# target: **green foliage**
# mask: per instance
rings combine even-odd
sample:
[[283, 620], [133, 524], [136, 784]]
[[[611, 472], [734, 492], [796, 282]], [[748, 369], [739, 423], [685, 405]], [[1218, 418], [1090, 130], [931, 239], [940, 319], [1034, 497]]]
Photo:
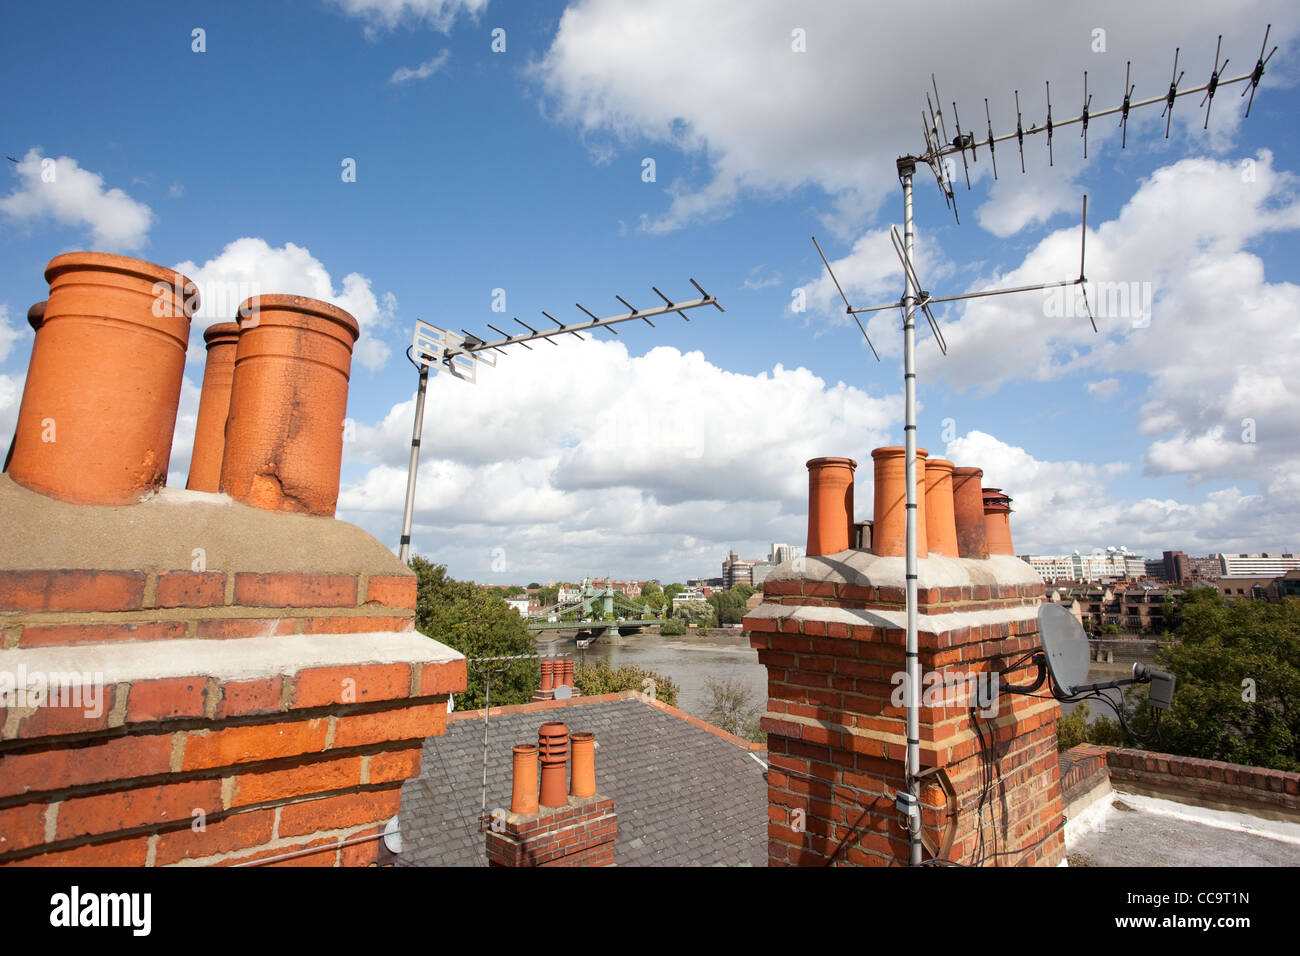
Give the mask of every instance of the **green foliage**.
[[[536, 643], [528, 631], [525, 620], [504, 601], [499, 591], [448, 577], [445, 566], [433, 564], [417, 555], [409, 562], [418, 579], [416, 626], [421, 633], [459, 651], [469, 658], [527, 655], [536, 653]], [[539, 664], [534, 660], [514, 662], [506, 671], [494, 673], [492, 683], [492, 705], [505, 705], [528, 702], [540, 681]], [[467, 692], [455, 695], [456, 710], [480, 709], [484, 706], [485, 693], [484, 676], [469, 667]]]
[[665, 598], [663, 589], [653, 581], [646, 583], [642, 589], [639, 602], [651, 608], [651, 610], [657, 612], [662, 611], [665, 605]]
[[743, 620], [746, 602], [756, 591], [751, 585], [741, 583], [726, 591], [714, 591], [707, 600], [710, 605], [714, 608], [717, 621], [721, 624], [740, 624]]
[[707, 628], [715, 625], [715, 612], [713, 606], [708, 601], [693, 600], [680, 603], [675, 610], [674, 617], [684, 620], [687, 624], [694, 623], [701, 628]]
[[627, 665], [614, 669], [604, 659], [581, 663], [575, 668], [574, 684], [585, 697], [631, 690], [647, 693], [653, 688], [655, 698], [672, 706], [676, 706], [679, 688], [673, 680], [665, 675], [643, 668]]
[[707, 677], [705, 685], [711, 696], [711, 702], [704, 716], [705, 720], [724, 731], [757, 742], [766, 742], [766, 733], [760, 728], [761, 709], [753, 700], [752, 692], [743, 682], [729, 678], [722, 681]]
[[538, 599], [542, 608], [547, 608], [556, 604], [558, 600], [558, 587], [539, 587], [537, 590]]
[[684, 585], [680, 583], [674, 582], [663, 588], [663, 592], [666, 604], [670, 606], [674, 596], [686, 590]]
[[688, 629], [684, 620], [678, 617], [666, 619], [660, 626], [660, 634], [664, 636], [678, 636], [686, 634]]
[[[1216, 591], [1198, 587], [1178, 599], [1165, 611], [1176, 642], [1157, 651], [1157, 666], [1174, 674], [1177, 682], [1172, 707], [1161, 715], [1159, 734], [1146, 702], [1147, 687], [1131, 688], [1124, 701], [1125, 720], [1140, 746], [1180, 755], [1290, 771], [1300, 771], [1300, 599], [1285, 599], [1280, 605], [1261, 600], [1226, 601]], [[1117, 722], [1106, 718], [1088, 726], [1072, 714], [1057, 725], [1062, 750], [1081, 742], [1128, 745]]]

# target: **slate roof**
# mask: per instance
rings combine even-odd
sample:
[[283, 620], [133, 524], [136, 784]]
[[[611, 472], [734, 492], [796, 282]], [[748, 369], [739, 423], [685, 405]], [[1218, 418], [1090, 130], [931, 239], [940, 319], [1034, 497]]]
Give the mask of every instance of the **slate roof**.
[[[593, 731], [597, 744], [595, 767], [598, 793], [614, 798], [619, 827], [614, 856], [618, 866], [765, 866], [767, 861], [767, 791], [763, 767], [749, 750], [692, 724], [684, 713], [652, 704], [632, 693], [559, 707], [492, 715], [489, 727], [487, 809], [508, 808], [511, 794], [511, 746], [536, 740], [539, 725], [550, 720], [564, 721], [572, 731]], [[401, 811], [402, 852], [393, 862], [403, 866], [486, 866], [485, 837], [477, 824], [482, 801], [483, 719], [449, 721], [445, 735], [425, 740], [421, 773], [404, 784]]]

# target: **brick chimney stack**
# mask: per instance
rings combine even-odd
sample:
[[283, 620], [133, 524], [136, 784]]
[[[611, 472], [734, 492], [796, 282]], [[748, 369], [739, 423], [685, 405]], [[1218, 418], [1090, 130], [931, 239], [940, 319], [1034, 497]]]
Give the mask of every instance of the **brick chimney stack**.
[[[535, 801], [531, 812], [525, 812], [528, 802], [519, 800], [519, 794], [537, 794], [537, 760], [521, 759], [521, 750], [539, 751], [536, 745], [515, 746], [513, 789], [515, 796], [509, 816], [494, 818], [486, 835], [486, 849], [489, 865], [503, 867], [563, 866], [578, 867], [615, 865], [615, 843], [618, 828], [613, 799], [598, 794], [595, 784], [594, 760], [595, 734], [580, 732], [570, 734], [563, 723], [546, 723], [538, 730], [542, 755], [542, 795], [539, 807]], [[546, 746], [556, 747], [562, 736], [566, 753], [573, 746], [573, 777], [569, 795], [563, 795], [566, 763], [561, 763], [551, 785], [561, 789], [548, 803]]]
[[[876, 476], [873, 550], [854, 549], [777, 568], [765, 579], [764, 600], [743, 623], [768, 672], [768, 702], [762, 722], [769, 748], [769, 863], [773, 865], [909, 865], [909, 844], [894, 797], [909, 789], [906, 763], [906, 604], [903, 448], [874, 449]], [[952, 468], [952, 492], [947, 491], [948, 461], [927, 462], [918, 448], [917, 503], [940, 504], [931, 526], [941, 530], [925, 547], [927, 522], [919, 506], [917, 575], [920, 766], [911, 770], [920, 783], [924, 856], [970, 865], [1056, 865], [1064, 856], [1062, 804], [1056, 745], [1057, 701], [1006, 693], [1007, 684], [1031, 684], [1035, 669], [1020, 660], [1039, 647], [1036, 613], [1045, 591], [1039, 574], [1011, 553], [1006, 496], [996, 492], [988, 530], [978, 468]]]

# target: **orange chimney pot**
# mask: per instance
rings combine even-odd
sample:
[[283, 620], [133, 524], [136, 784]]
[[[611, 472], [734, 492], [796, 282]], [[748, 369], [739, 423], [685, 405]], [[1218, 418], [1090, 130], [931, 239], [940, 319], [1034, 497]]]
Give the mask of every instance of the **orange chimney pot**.
[[595, 796], [596, 790], [594, 767], [594, 734], [589, 732], [574, 732], [570, 737], [572, 752], [572, 764], [570, 794], [575, 797], [584, 798]]
[[930, 552], [953, 558], [959, 557], [954, 507], [953, 486], [953, 462], [942, 459], [927, 460], [925, 467], [925, 508], [927, 539]]
[[128, 505], [165, 484], [181, 390], [191, 317], [200, 300], [191, 280], [167, 268], [137, 259], [95, 252], [75, 252], [54, 257], [45, 271], [51, 294], [38, 315], [36, 305], [28, 314], [36, 334], [8, 468], [12, 480], [32, 490], [73, 504]]
[[569, 736], [567, 726], [561, 722], [549, 722], [541, 725], [539, 729], [539, 748], [541, 768], [540, 804], [544, 807], [557, 807], [567, 804], [566, 783], [566, 773], [569, 749]]
[[249, 505], [273, 511], [286, 511], [333, 517], [337, 503], [352, 349], [359, 335], [359, 325], [349, 313], [328, 303], [293, 295], [261, 295], [245, 301], [240, 308], [242, 330], [237, 347], [219, 489]]
[[[906, 451], [904, 446], [887, 446], [872, 450], [874, 465], [874, 506], [872, 536], [872, 552], [882, 556], [904, 556], [906, 552], [906, 486], [905, 475]], [[928, 451], [922, 448], [916, 448], [916, 486], [917, 514], [916, 529], [918, 558], [925, 558], [928, 554], [927, 519], [925, 506], [926, 490], [926, 462]]]
[[524, 814], [537, 813], [539, 808], [538, 772], [539, 746], [532, 744], [513, 746], [513, 769], [511, 813]]
[[822, 457], [805, 462], [809, 472], [809, 517], [806, 555], [811, 556], [836, 553], [849, 549], [853, 543], [853, 513], [854, 474], [857, 464], [853, 459], [837, 457]]
[[541, 660], [541, 685], [540, 689], [543, 691], [551, 691], [554, 687], [554, 675], [555, 661], [548, 659]]
[[983, 488], [983, 495], [985, 523], [989, 555], [1015, 555], [1009, 526], [1010, 504], [1011, 499], [996, 488]]
[[958, 467], [953, 469], [953, 489], [954, 509], [959, 557], [974, 559], [986, 559], [989, 555], [981, 484], [983, 473], [981, 469], [973, 467]]
[[204, 333], [207, 353], [187, 488], [195, 491], [218, 492], [236, 351], [240, 329], [237, 323], [220, 323], [210, 326]]

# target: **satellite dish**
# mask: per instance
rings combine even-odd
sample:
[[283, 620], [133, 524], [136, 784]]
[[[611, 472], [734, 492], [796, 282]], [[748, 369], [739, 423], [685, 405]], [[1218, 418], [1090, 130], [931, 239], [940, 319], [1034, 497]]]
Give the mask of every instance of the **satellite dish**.
[[1087, 637], [1081, 625], [1075, 617], [1060, 604], [1045, 603], [1039, 606], [1038, 617], [1039, 634], [1045, 655], [1048, 669], [1059, 696], [1070, 696], [1075, 688], [1086, 683], [1089, 670], [1089, 646]]

